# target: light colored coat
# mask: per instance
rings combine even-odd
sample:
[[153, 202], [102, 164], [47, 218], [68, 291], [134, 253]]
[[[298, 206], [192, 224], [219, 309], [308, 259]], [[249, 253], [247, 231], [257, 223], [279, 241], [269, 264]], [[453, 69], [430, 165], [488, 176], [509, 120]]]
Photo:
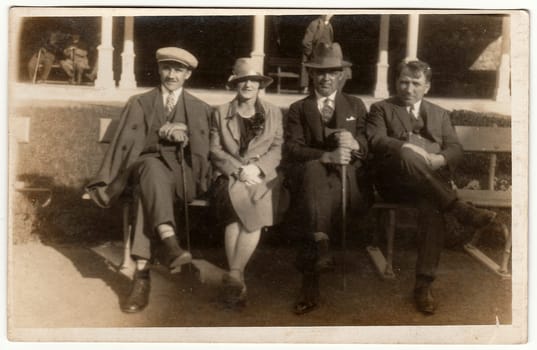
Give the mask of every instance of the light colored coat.
[[[226, 104], [216, 107], [213, 116], [210, 135], [210, 158], [214, 168], [215, 177], [225, 174], [229, 179], [229, 191], [231, 202], [243, 226], [249, 231], [253, 231], [265, 226], [270, 226], [276, 223], [279, 210], [280, 194], [282, 180], [276, 171], [282, 156], [283, 131], [282, 124], [282, 114], [279, 108], [267, 102], [257, 99], [265, 113], [265, 127], [261, 134], [251, 140], [243, 157], [239, 155], [240, 142], [240, 127], [236, 111], [237, 105], [237, 99]], [[249, 186], [232, 176], [242, 165], [253, 164], [259, 167], [262, 173], [263, 182], [257, 185]]]

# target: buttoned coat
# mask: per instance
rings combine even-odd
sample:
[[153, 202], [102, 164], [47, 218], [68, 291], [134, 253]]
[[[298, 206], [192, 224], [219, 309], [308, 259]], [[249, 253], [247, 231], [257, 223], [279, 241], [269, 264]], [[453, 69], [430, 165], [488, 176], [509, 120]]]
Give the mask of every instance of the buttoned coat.
[[[249, 142], [246, 152], [242, 157], [239, 153], [240, 143], [240, 127], [236, 110], [238, 103], [236, 99], [226, 104], [216, 107], [212, 119], [210, 142], [210, 158], [213, 165], [215, 178], [224, 174], [229, 180], [228, 190], [233, 207], [241, 222], [247, 230], [253, 231], [265, 226], [271, 226], [277, 221], [284, 202], [280, 195], [282, 180], [277, 171], [282, 155], [283, 132], [282, 125], [282, 114], [280, 108], [258, 98], [258, 102], [264, 111], [265, 119], [263, 131]], [[231, 174], [236, 174], [239, 168], [248, 164], [253, 164], [259, 167], [262, 173], [262, 182], [256, 185], [248, 186]]]
[[[86, 187], [92, 199], [101, 207], [109, 207], [112, 201], [123, 192], [128, 183], [132, 167], [139, 158], [145, 144], [146, 138], [158, 110], [162, 110], [162, 96], [158, 87], [145, 93], [131, 97], [122, 111], [114, 137], [106, 152], [101, 166], [97, 174]], [[188, 129], [190, 157], [184, 156], [191, 162], [192, 174], [197, 187], [189, 190], [197, 195], [207, 191], [210, 179], [209, 146], [209, 129], [211, 110], [207, 104], [183, 90], [184, 100]]]
[[[289, 162], [289, 169], [293, 177], [297, 175], [300, 179], [301, 164], [314, 160], [319, 160], [324, 153], [334, 150], [332, 145], [326, 141], [325, 130], [315, 94], [311, 94], [307, 97], [292, 104], [288, 112], [287, 117], [285, 136], [285, 146], [284, 151], [286, 162]], [[351, 197], [351, 209], [362, 210], [367, 208], [370, 201], [371, 191], [365, 165], [368, 153], [368, 144], [365, 134], [365, 122], [367, 110], [362, 100], [338, 91], [335, 96], [334, 107], [335, 129], [343, 129], [349, 131], [360, 145], [360, 158], [352, 162], [348, 167], [347, 175], [349, 179], [348, 184]]]
[[[411, 117], [407, 111], [405, 106], [396, 96], [376, 103], [371, 106], [367, 119], [367, 135], [375, 161], [381, 162], [387, 157], [399, 154], [401, 147], [408, 140], [408, 135], [412, 130]], [[461, 160], [463, 155], [462, 148], [451, 122], [448, 111], [436, 105], [423, 99], [419, 112], [425, 123], [425, 131], [428, 137], [439, 145], [441, 149], [440, 153], [445, 157], [449, 169], [453, 171]]]

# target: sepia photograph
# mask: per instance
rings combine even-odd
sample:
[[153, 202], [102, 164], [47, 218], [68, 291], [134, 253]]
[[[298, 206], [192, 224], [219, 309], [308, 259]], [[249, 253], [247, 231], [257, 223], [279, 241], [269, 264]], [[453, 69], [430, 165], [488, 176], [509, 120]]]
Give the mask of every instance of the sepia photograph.
[[87, 342], [263, 343], [508, 344], [528, 342], [528, 168], [530, 15], [525, 10], [302, 8], [84, 7], [12, 7], [8, 15], [7, 142], [7, 339], [13, 342], [58, 341]]

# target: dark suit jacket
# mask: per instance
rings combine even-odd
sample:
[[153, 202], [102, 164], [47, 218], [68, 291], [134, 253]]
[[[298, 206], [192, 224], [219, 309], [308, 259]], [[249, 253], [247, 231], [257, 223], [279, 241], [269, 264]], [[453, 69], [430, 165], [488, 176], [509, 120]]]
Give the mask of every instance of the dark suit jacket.
[[[321, 157], [324, 152], [331, 151], [330, 146], [325, 140], [324, 129], [321, 115], [318, 109], [315, 94], [311, 95], [291, 105], [287, 115], [286, 134], [286, 142], [285, 147], [288, 160], [301, 162], [318, 159]], [[368, 145], [365, 134], [365, 130], [366, 108], [363, 102], [358, 98], [338, 92], [335, 98], [335, 107], [336, 129], [344, 129], [350, 132], [355, 138], [359, 144], [363, 159], [367, 154]]]
[[[122, 112], [116, 133], [104, 157], [101, 167], [95, 176], [86, 187], [93, 200], [101, 207], [108, 207], [111, 201], [122, 193], [128, 182], [132, 165], [138, 160], [145, 145], [146, 138], [156, 115], [162, 108], [162, 96], [158, 87], [145, 93], [131, 97]], [[190, 189], [191, 193], [199, 194], [207, 190], [210, 179], [209, 146], [209, 130], [211, 111], [209, 105], [183, 90], [186, 118], [189, 130], [189, 143], [190, 157], [184, 157], [191, 159], [192, 174], [196, 183], [196, 189]]]
[[[385, 158], [390, 156], [399, 154], [401, 146], [407, 141], [408, 134], [412, 131], [411, 117], [406, 110], [406, 107], [395, 97], [393, 97], [376, 103], [371, 106], [367, 119], [367, 137], [370, 144], [370, 149], [376, 161], [381, 161]], [[430, 140], [436, 142], [440, 147], [440, 153], [444, 156], [451, 171], [454, 170], [462, 158], [462, 148], [450, 120], [449, 112], [442, 108], [423, 99], [419, 111], [425, 122], [426, 135]]]
[[[324, 152], [332, 151], [334, 146], [325, 137], [324, 128], [321, 115], [317, 105], [315, 93], [292, 104], [288, 112], [285, 131], [284, 162], [290, 179], [296, 183], [289, 183], [292, 192], [300, 185], [303, 163], [315, 160], [319, 160]], [[363, 102], [358, 98], [338, 92], [335, 98], [335, 128], [348, 130], [360, 144], [360, 158], [353, 161], [348, 168], [349, 184], [349, 192], [351, 196], [351, 209], [364, 210], [371, 200], [371, 189], [364, 164], [368, 151], [368, 145], [365, 133], [365, 122], [367, 110]]]

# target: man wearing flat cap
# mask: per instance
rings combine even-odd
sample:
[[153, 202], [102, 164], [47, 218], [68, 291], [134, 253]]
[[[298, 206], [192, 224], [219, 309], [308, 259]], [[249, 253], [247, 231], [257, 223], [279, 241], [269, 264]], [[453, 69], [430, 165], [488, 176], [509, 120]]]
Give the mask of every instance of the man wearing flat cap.
[[[174, 201], [189, 201], [207, 190], [210, 173], [209, 152], [209, 135], [210, 107], [184, 90], [183, 86], [199, 63], [197, 59], [186, 50], [174, 47], [157, 49], [156, 56], [161, 84], [150, 91], [130, 98], [121, 114], [116, 134], [106, 153], [100, 169], [95, 177], [87, 186], [87, 190], [93, 200], [101, 207], [107, 207], [120, 196], [127, 186], [136, 186], [139, 197], [131, 254], [136, 263], [136, 269], [130, 294], [121, 309], [125, 312], [132, 313], [140, 311], [147, 305], [150, 286], [149, 263], [154, 242], [162, 241], [165, 252], [165, 262], [171, 270], [192, 261], [191, 254], [180, 247], [176, 232], [177, 224], [174, 213]], [[183, 190], [183, 181], [186, 181], [187, 195]]]
[[[289, 178], [296, 180], [296, 184], [291, 186], [295, 196], [294, 200], [301, 209], [306, 220], [304, 227], [304, 243], [297, 260], [297, 266], [303, 274], [302, 289], [294, 310], [298, 315], [311, 311], [317, 307], [319, 296], [319, 273], [333, 269], [334, 261], [329, 249], [331, 239], [337, 233], [336, 229], [341, 222], [342, 196], [342, 176], [346, 176], [348, 187], [346, 202], [350, 212], [354, 216], [368, 207], [370, 192], [366, 178], [364, 164], [367, 154], [367, 141], [365, 137], [365, 127], [366, 107], [360, 99], [340, 92], [338, 87], [343, 75], [343, 69], [352, 65], [344, 60], [338, 43], [327, 44], [321, 43], [315, 47], [312, 59], [305, 64], [313, 81], [314, 90], [309, 96], [292, 104], [287, 115], [285, 138], [285, 156], [292, 174]], [[342, 175], [342, 165], [346, 165], [346, 173]]]

